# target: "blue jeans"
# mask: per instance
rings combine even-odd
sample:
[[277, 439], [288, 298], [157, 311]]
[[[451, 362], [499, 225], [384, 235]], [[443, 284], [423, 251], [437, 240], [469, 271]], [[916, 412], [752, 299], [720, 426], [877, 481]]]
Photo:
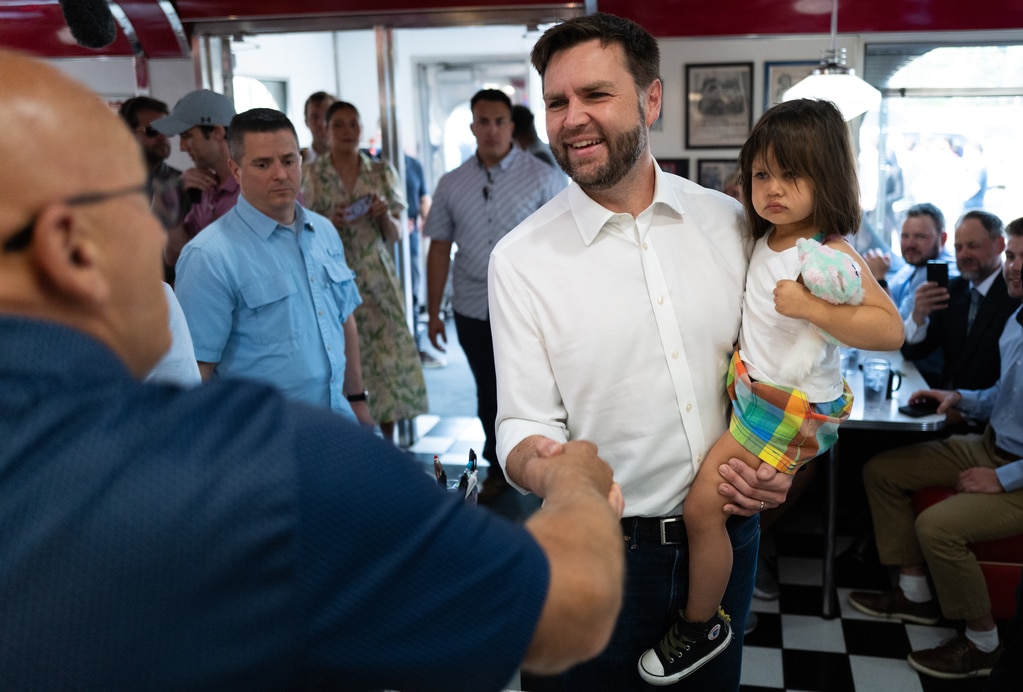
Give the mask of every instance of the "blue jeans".
[[[617, 692], [665, 689], [648, 685], [639, 676], [637, 664], [642, 652], [658, 643], [686, 601], [688, 590], [688, 547], [686, 543], [664, 546], [655, 541], [631, 538], [626, 544], [626, 579], [624, 604], [609, 645], [601, 655], [566, 672], [565, 689], [569, 692], [592, 692], [596, 690], [613, 690]], [[693, 674], [676, 684], [677, 689], [717, 692], [739, 689], [741, 671], [743, 632], [752, 597], [759, 544], [759, 515], [750, 518], [730, 517], [727, 526], [733, 549], [733, 567], [722, 605], [731, 618], [733, 641], [724, 652]]]

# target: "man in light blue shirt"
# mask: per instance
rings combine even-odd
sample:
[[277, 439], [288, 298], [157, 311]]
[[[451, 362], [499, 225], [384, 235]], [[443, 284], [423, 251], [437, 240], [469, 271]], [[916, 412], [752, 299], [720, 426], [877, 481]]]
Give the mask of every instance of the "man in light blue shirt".
[[[967, 434], [891, 450], [872, 459], [865, 467], [864, 477], [881, 563], [899, 567], [898, 587], [885, 593], [852, 592], [848, 600], [855, 609], [873, 616], [935, 625], [941, 617], [966, 621], [965, 634], [934, 648], [911, 652], [907, 662], [919, 672], [948, 680], [987, 674], [1002, 651], [983, 575], [968, 544], [1023, 534], [1023, 420], [1019, 414], [1023, 403], [1023, 316], [1018, 308], [1005, 324], [999, 343], [1002, 376], [994, 386], [983, 390], [924, 390], [910, 395], [910, 404], [929, 399], [939, 401], [938, 412], [946, 413], [951, 423], [966, 417], [991, 419], [983, 434]], [[1008, 236], [1003, 273], [1010, 297], [1023, 298], [1023, 218], [1006, 226]], [[954, 486], [958, 493], [915, 515], [910, 497], [917, 490], [932, 486]], [[927, 578], [928, 572], [935, 588], [933, 593]]]
[[274, 384], [288, 397], [326, 407], [372, 425], [363, 388], [356, 328], [352, 313], [361, 301], [339, 237], [330, 221], [296, 203], [301, 173], [301, 159], [294, 127], [284, 114], [271, 109], [253, 109], [234, 117], [229, 128], [230, 164], [241, 190], [237, 205], [186, 246], [177, 264], [176, 293], [187, 318], [202, 378], [240, 376]]

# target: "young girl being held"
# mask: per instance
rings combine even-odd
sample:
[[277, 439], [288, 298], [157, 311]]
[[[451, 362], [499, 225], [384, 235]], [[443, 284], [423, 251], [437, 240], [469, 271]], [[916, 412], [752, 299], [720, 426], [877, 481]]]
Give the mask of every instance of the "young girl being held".
[[[855, 162], [846, 124], [837, 108], [828, 101], [796, 100], [779, 104], [763, 114], [740, 152], [739, 166], [747, 221], [755, 243], [748, 269], [738, 347], [732, 357], [726, 382], [733, 409], [729, 430], [714, 443], [703, 462], [685, 500], [684, 515], [690, 555], [688, 602], [660, 642], [641, 656], [638, 671], [649, 684], [669, 685], [691, 673], [726, 649], [732, 637], [728, 616], [719, 608], [732, 569], [732, 549], [726, 529], [725, 498], [718, 493], [718, 467], [737, 457], [756, 469], [763, 461], [786, 473], [793, 473], [805, 462], [826, 451], [836, 441], [838, 425], [849, 416], [853, 396], [841, 376], [839, 346], [821, 339], [819, 356], [800, 370], [806, 374], [794, 379], [790, 361], [795, 346], [808, 330], [821, 330], [845, 345], [867, 350], [894, 350], [903, 343], [903, 326], [897, 309], [845, 237], [857, 232], [861, 216]], [[859, 269], [864, 297], [859, 304], [835, 304], [814, 296], [800, 280], [801, 266], [795, 243], [801, 239], [813, 239], [848, 256]]]

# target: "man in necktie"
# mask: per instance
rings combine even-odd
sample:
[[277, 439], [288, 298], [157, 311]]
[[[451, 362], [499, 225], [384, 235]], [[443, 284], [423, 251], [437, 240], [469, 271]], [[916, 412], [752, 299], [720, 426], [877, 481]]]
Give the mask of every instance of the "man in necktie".
[[[998, 339], [1007, 319], [1019, 305], [1019, 298], [1009, 295], [1002, 272], [1002, 255], [1006, 244], [1002, 220], [988, 212], [972, 209], [959, 220], [955, 232], [956, 261], [961, 276], [951, 280], [947, 290], [928, 280], [916, 290], [913, 310], [906, 322], [906, 342], [902, 350], [905, 357], [915, 362], [930, 385], [937, 388], [984, 389], [998, 381], [1000, 363]], [[944, 364], [940, 371], [926, 368], [924, 359], [936, 352], [943, 354]]]

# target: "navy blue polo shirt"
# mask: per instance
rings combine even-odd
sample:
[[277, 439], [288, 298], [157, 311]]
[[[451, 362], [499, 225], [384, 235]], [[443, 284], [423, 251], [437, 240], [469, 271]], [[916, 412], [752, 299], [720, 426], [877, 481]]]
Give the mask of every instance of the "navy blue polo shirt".
[[539, 546], [522, 528], [445, 496], [422, 470], [401, 452], [330, 412], [292, 402], [262, 384], [224, 380], [188, 390], [137, 382], [109, 349], [79, 332], [43, 322], [4, 317], [0, 327], [0, 689], [276, 690], [309, 688], [478, 690], [497, 689], [512, 675], [531, 638], [546, 596], [550, 570]]

